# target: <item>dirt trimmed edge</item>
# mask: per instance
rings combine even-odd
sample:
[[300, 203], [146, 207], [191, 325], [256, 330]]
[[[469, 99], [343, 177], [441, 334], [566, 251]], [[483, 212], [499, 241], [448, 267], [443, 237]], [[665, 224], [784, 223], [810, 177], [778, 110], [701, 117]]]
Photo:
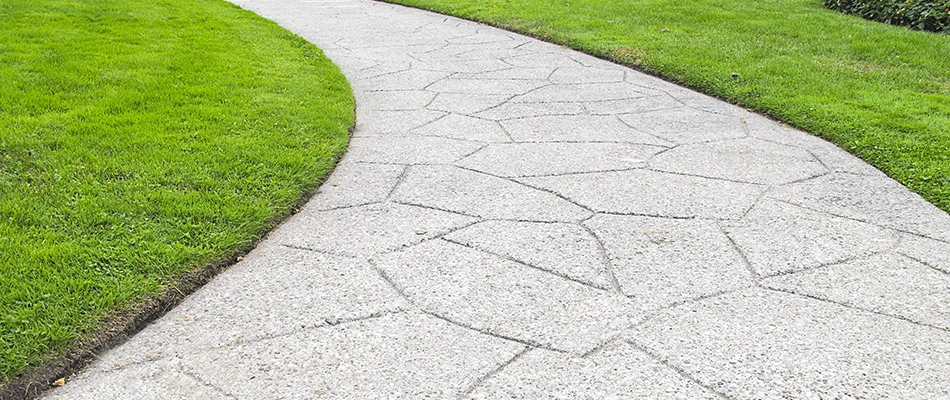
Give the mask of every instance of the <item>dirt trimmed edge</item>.
[[64, 355], [50, 360], [45, 364], [33, 367], [25, 371], [17, 378], [7, 382], [0, 389], [0, 400], [36, 399], [53, 386], [53, 382], [61, 378], [67, 378], [77, 373], [97, 359], [97, 355], [122, 343], [176, 306], [190, 294], [208, 282], [215, 276], [235, 263], [247, 252], [243, 252], [238, 256], [216, 262], [197, 271], [186, 274], [164, 290], [135, 305], [131, 309], [116, 316], [107, 317], [100, 325], [100, 329], [81, 339]]

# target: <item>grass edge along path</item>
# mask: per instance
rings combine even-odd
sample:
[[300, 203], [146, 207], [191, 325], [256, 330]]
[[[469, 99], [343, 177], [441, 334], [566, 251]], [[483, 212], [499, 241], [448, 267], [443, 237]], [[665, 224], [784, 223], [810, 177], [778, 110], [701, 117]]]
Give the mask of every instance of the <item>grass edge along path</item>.
[[950, 212], [950, 56], [950, 35], [918, 31], [867, 20], [826, 9], [819, 0], [703, 0], [687, 2], [667, 0], [610, 1], [593, 0], [379, 0], [473, 20], [568, 47], [680, 84], [776, 119], [831, 141], [886, 173], [943, 210]]
[[0, 3], [0, 164], [0, 398], [31, 396], [120, 335], [137, 329], [254, 246], [259, 239], [303, 203], [330, 172], [346, 148], [355, 116], [352, 92], [341, 72], [312, 44], [265, 19], [222, 0], [104, 0], [84, 3], [65, 0], [11, 0]]

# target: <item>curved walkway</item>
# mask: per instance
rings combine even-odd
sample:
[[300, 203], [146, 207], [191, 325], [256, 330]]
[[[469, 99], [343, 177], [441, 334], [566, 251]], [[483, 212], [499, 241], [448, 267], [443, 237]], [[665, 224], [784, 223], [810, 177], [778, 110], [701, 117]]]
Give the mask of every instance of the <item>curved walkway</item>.
[[358, 122], [347, 158], [311, 202], [247, 257], [165, 316], [48, 396], [67, 399], [190, 398], [670, 398], [877, 398], [950, 399], [950, 217], [876, 170], [827, 143], [738, 108], [611, 63], [503, 31], [431, 13], [362, 0], [236, 0], [240, 4], [313, 41], [344, 69], [356, 92]]

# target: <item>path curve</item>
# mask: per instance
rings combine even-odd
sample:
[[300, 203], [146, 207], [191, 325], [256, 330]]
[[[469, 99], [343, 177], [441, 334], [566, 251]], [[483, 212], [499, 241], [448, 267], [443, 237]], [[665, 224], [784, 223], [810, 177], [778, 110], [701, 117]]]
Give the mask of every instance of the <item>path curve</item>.
[[950, 398], [950, 216], [879, 172], [828, 143], [714, 99], [586, 55], [482, 25], [412, 9], [360, 0], [235, 0], [239, 4], [316, 43], [342, 68], [355, 89], [358, 122], [347, 156], [315, 197], [251, 254], [140, 333], [47, 397], [61, 399], [196, 398], [603, 398], [881, 398], [926, 399]]

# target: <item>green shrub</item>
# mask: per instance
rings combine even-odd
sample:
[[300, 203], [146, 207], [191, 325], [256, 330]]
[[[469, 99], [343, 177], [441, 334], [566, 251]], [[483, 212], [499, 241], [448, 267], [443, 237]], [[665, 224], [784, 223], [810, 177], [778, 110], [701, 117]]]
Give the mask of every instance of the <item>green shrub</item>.
[[950, 1], [945, 0], [824, 0], [825, 6], [833, 10], [860, 16], [866, 19], [907, 27], [914, 29], [935, 32], [950, 31]]

